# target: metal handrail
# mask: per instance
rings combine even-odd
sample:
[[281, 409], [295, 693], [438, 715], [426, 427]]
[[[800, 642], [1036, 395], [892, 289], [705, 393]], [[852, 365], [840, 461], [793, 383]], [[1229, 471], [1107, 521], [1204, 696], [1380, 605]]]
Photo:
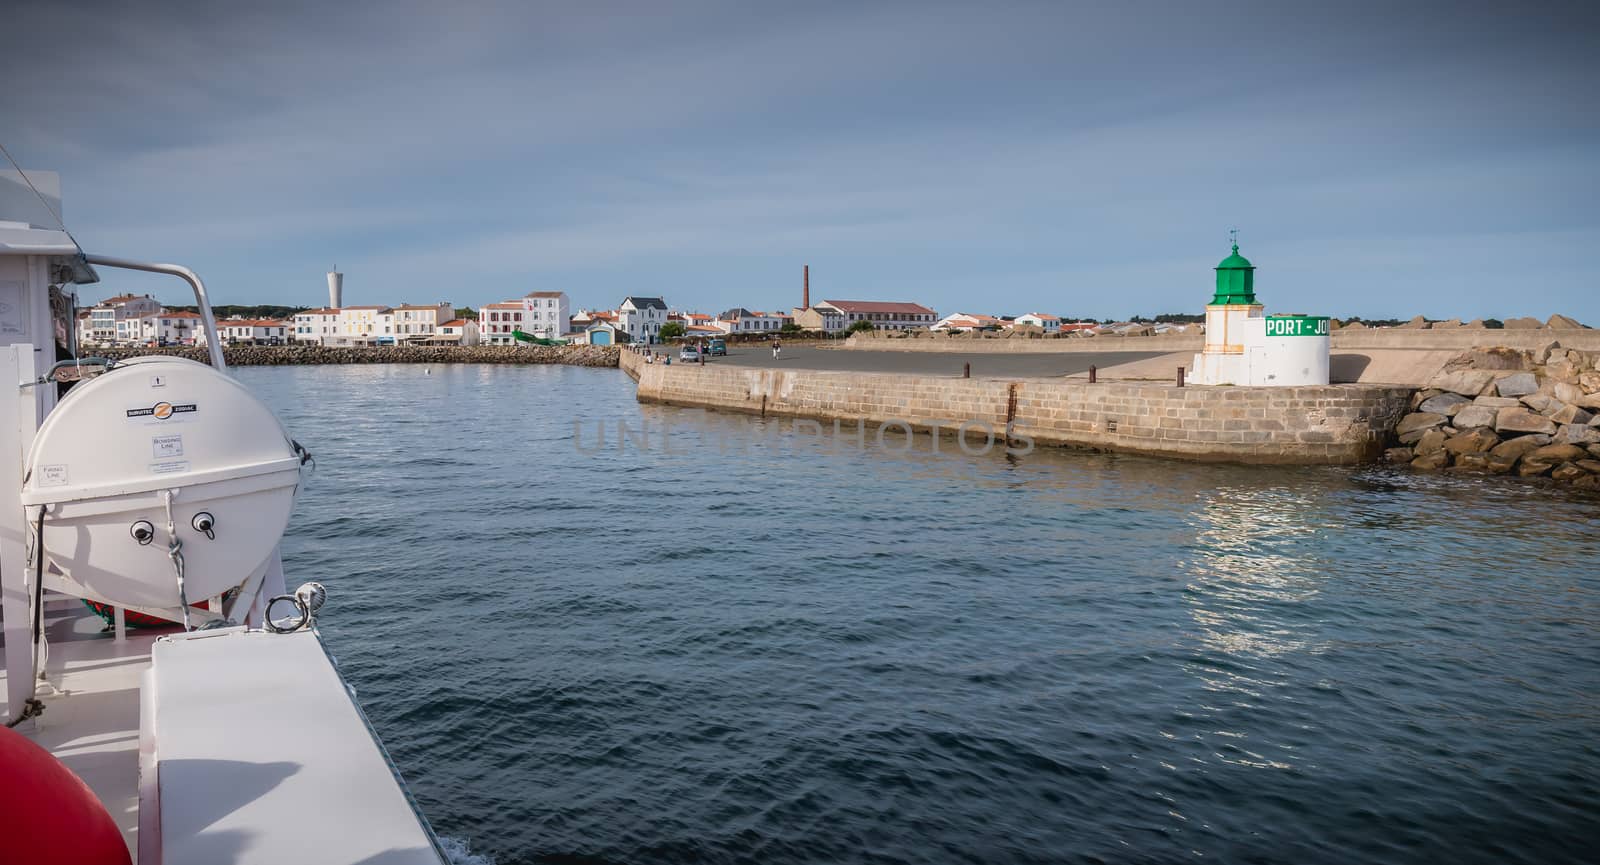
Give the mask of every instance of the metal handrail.
[[85, 253], [84, 258], [88, 264], [124, 269], [166, 274], [180, 277], [189, 283], [193, 289], [207, 338], [207, 347], [211, 365], [219, 371], [226, 371], [226, 365], [215, 321], [204, 285], [197, 273], [186, 267], [172, 264], [143, 262], [100, 255], [92, 255]]

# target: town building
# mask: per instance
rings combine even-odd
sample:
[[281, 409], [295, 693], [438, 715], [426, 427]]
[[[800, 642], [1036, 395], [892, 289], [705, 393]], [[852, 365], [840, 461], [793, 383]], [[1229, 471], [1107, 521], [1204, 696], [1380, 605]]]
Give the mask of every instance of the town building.
[[93, 335], [92, 314], [90, 310], [79, 310], [76, 317], [76, 345], [80, 347], [88, 346], [94, 342]]
[[842, 332], [849, 325], [844, 314], [831, 307], [806, 306], [793, 309], [791, 318], [801, 330], [831, 334]]
[[793, 317], [788, 314], [753, 311], [743, 308], [734, 308], [724, 312], [711, 321], [709, 325], [731, 334], [754, 334], [773, 333], [781, 330], [784, 325], [793, 321]]
[[1014, 324], [1021, 324], [1030, 325], [1041, 328], [1047, 334], [1054, 334], [1060, 332], [1061, 322], [1058, 316], [1040, 313], [1030, 312], [1014, 318]]
[[668, 311], [667, 306], [661, 297], [642, 297], [628, 296], [618, 307], [617, 325], [633, 342], [652, 343], [659, 342], [660, 327], [666, 323]]
[[138, 318], [139, 328], [136, 340], [142, 344], [169, 345], [187, 345], [195, 343], [195, 334], [203, 330], [199, 313], [184, 311], [163, 311]]
[[436, 327], [434, 333], [425, 341], [435, 344], [469, 346], [476, 346], [480, 344], [480, 333], [478, 323], [471, 319], [452, 319], [441, 323]]
[[394, 340], [393, 307], [381, 305], [345, 306], [339, 309], [338, 332], [335, 339], [328, 342], [347, 345], [374, 344], [392, 344]]
[[297, 342], [323, 344], [336, 340], [339, 335], [340, 309], [335, 308], [318, 308], [297, 313], [292, 317], [293, 327], [292, 337]]
[[523, 302], [529, 314], [526, 318], [527, 324], [523, 331], [537, 337], [548, 339], [557, 339], [572, 329], [568, 295], [560, 291], [534, 291], [524, 296]]
[[160, 303], [147, 295], [120, 295], [102, 301], [90, 309], [91, 316], [90, 337], [93, 342], [104, 345], [137, 341], [141, 329], [138, 320], [144, 316], [162, 311]]
[[423, 342], [433, 335], [441, 323], [455, 319], [454, 306], [447, 302], [440, 302], [435, 304], [425, 305], [402, 304], [392, 308], [394, 335], [397, 342]]
[[[218, 337], [223, 345], [286, 345], [292, 337], [293, 321], [265, 319], [247, 319], [235, 317], [216, 321]], [[196, 325], [194, 329], [194, 344], [198, 346], [208, 345], [203, 327]]]
[[986, 328], [1000, 328], [1004, 323], [1000, 318], [976, 313], [954, 313], [938, 320], [930, 329], [936, 331], [951, 331], [955, 332], [976, 330]]
[[491, 345], [511, 345], [517, 342], [513, 333], [520, 331], [526, 333], [528, 309], [521, 301], [516, 300], [488, 304], [480, 308], [478, 320], [482, 342]]
[[935, 311], [916, 303], [843, 300], [825, 300], [817, 307], [830, 308], [844, 317], [846, 328], [860, 321], [869, 321], [878, 329], [900, 330], [930, 327], [937, 322], [938, 317]]

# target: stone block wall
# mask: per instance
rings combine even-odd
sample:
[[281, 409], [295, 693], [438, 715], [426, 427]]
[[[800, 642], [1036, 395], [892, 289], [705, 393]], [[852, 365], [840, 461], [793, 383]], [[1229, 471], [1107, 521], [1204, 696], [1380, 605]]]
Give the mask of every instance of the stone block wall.
[[1351, 464], [1377, 460], [1397, 420], [1406, 412], [1414, 389], [1364, 385], [1280, 388], [1178, 387], [1118, 383], [1092, 384], [1054, 379], [969, 379], [804, 370], [764, 370], [719, 366], [640, 364], [624, 357], [623, 368], [637, 378], [639, 401], [772, 415], [875, 424], [903, 421], [917, 430], [939, 429], [981, 436], [985, 427], [1003, 437], [1008, 424], [1038, 444], [1151, 454], [1195, 460], [1293, 464]]

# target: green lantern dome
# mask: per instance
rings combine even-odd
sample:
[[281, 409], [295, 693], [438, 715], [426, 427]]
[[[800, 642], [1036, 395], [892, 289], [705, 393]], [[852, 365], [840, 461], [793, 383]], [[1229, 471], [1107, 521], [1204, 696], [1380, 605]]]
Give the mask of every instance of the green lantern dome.
[[1236, 242], [1232, 247], [1232, 253], [1220, 262], [1216, 269], [1216, 292], [1209, 305], [1253, 305], [1257, 303], [1253, 290], [1253, 272], [1255, 268], [1248, 260], [1239, 254]]

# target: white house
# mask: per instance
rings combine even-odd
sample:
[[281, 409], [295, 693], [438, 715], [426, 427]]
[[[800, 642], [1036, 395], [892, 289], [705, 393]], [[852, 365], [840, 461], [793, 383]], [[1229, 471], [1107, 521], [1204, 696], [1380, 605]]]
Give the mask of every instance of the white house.
[[293, 339], [298, 342], [321, 344], [339, 336], [340, 310], [335, 308], [318, 308], [297, 313], [293, 318]]
[[428, 341], [435, 343], [453, 344], [464, 346], [476, 346], [480, 344], [480, 330], [477, 322], [470, 319], [452, 319], [439, 324]]
[[398, 341], [420, 341], [432, 336], [443, 322], [455, 319], [453, 304], [441, 302], [430, 305], [420, 305], [402, 304], [392, 308], [394, 335]]
[[341, 342], [354, 343], [364, 342], [393, 341], [394, 337], [393, 308], [384, 305], [345, 306], [338, 310], [339, 314], [337, 339]]
[[640, 297], [628, 296], [618, 308], [618, 326], [635, 342], [651, 343], [658, 342], [661, 326], [667, 322], [668, 308], [661, 297]]
[[571, 318], [569, 311], [569, 300], [566, 294], [560, 291], [534, 291], [524, 296], [522, 302], [528, 314], [525, 318], [528, 326], [523, 328], [525, 332], [537, 337], [557, 340], [572, 329]]
[[516, 342], [513, 335], [515, 331], [529, 332], [526, 327], [528, 310], [520, 300], [487, 304], [480, 308], [478, 323], [482, 342], [492, 345], [510, 345]]
[[[243, 344], [287, 344], [291, 337], [292, 322], [284, 320], [230, 318], [216, 321], [219, 339], [224, 345]], [[208, 344], [203, 328], [197, 326], [194, 330], [194, 344], [200, 346]]]
[[91, 310], [82, 310], [77, 313], [76, 327], [76, 345], [82, 347], [94, 343]]
[[825, 300], [816, 307], [831, 309], [841, 315], [847, 323], [847, 327], [861, 321], [869, 321], [878, 329], [901, 330], [920, 327], [930, 327], [937, 322], [938, 317], [934, 310], [915, 303], [839, 300]]
[[1025, 324], [1040, 327], [1045, 333], [1050, 334], [1059, 332], [1061, 323], [1059, 317], [1047, 314], [1030, 312], [1023, 315], [1017, 316], [1014, 321], [1015, 324]]
[[135, 338], [140, 343], [155, 343], [163, 345], [173, 345], [190, 344], [194, 341], [196, 333], [202, 330], [200, 315], [196, 312], [180, 311], [163, 311], [138, 318], [138, 332]]
[[104, 300], [90, 309], [91, 317], [91, 338], [95, 343], [108, 344], [137, 340], [139, 331], [137, 320], [144, 316], [161, 311], [161, 304], [149, 296], [121, 295]]
[[727, 333], [744, 333], [755, 334], [777, 332], [786, 324], [794, 320], [792, 316], [786, 314], [755, 311], [742, 308], [734, 308], [722, 313], [710, 324]]
[[998, 327], [1004, 324], [1002, 320], [993, 316], [971, 313], [954, 313], [939, 320], [929, 328], [935, 331], [966, 331], [988, 327]]
[[839, 333], [847, 327], [847, 322], [843, 314], [836, 309], [814, 306], [802, 308], [793, 308], [792, 319], [802, 330], [829, 333]]

